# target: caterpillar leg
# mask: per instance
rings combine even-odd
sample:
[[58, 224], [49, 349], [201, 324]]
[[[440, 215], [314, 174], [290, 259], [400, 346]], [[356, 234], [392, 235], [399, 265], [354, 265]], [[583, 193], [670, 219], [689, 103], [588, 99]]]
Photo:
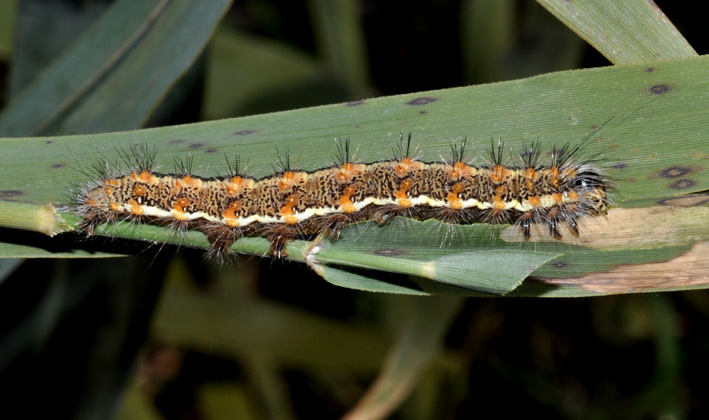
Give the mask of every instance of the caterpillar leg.
[[298, 233], [298, 229], [294, 225], [282, 224], [274, 224], [266, 229], [263, 235], [268, 239], [271, 244], [269, 254], [276, 258], [284, 258], [289, 255], [286, 249], [287, 244], [294, 240]]

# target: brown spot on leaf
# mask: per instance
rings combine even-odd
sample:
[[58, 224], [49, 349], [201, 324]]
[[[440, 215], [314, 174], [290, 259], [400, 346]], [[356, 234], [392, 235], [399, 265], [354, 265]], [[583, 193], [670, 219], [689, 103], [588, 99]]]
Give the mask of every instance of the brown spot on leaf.
[[622, 265], [608, 271], [588, 275], [574, 279], [544, 279], [543, 283], [557, 285], [571, 285], [586, 290], [604, 294], [623, 293], [653, 289], [670, 290], [709, 285], [709, 257], [709, 243], [701, 242], [696, 244], [687, 252], [675, 258], [664, 262], [630, 265]]
[[66, 166], [66, 164], [62, 163], [58, 163], [51, 165], [51, 168], [56, 169], [62, 168]]
[[423, 105], [435, 102], [439, 99], [438, 98], [428, 97], [422, 97], [411, 100], [405, 104], [409, 105]]
[[572, 265], [565, 261], [558, 261], [553, 263], [550, 265], [556, 268], [561, 269], [569, 267], [570, 265]]
[[388, 248], [381, 248], [383, 249], [378, 249], [373, 251], [374, 256], [375, 255], [387, 257], [394, 257], [401, 256], [406, 254], [406, 252], [400, 249]]
[[252, 134], [256, 132], [256, 130], [242, 130], [234, 133], [233, 134], [241, 136], [248, 135]]
[[199, 149], [205, 146], [201, 143], [193, 143], [188, 146], [191, 149]]
[[353, 107], [361, 105], [365, 103], [365, 101], [363, 100], [359, 100], [355, 101], [346, 102], [345, 105], [345, 106], [349, 107]]
[[209, 148], [204, 152], [207, 153], [212, 154], [218, 152], [218, 149], [214, 148]]
[[694, 172], [694, 169], [689, 167], [675, 166], [671, 166], [659, 172], [659, 176], [663, 178], [678, 178]]
[[696, 185], [696, 182], [692, 180], [688, 179], [680, 179], [680, 180], [673, 182], [670, 186], [671, 189], [685, 189], [690, 188]]
[[3, 199], [16, 197], [24, 194], [24, 192], [19, 190], [0, 190], [0, 199]]
[[181, 139], [174, 139], [176, 140], [171, 140], [167, 143], [170, 144], [181, 144], [185, 142], [187, 140]]
[[627, 163], [623, 162], [619, 162], [611, 166], [612, 169], [618, 170], [622, 170], [628, 168], [630, 165]]
[[672, 87], [666, 84], [659, 84], [653, 86], [648, 89], [648, 92], [652, 94], [664, 94], [672, 91], [673, 89]]
[[696, 195], [688, 195], [680, 197], [666, 199], [658, 201], [658, 204], [665, 206], [690, 207], [698, 206], [703, 204], [709, 202], [709, 195], [698, 194]]
[[645, 69], [645, 72], [648, 73], [652, 73], [656, 70], [652, 67], [649, 67]]

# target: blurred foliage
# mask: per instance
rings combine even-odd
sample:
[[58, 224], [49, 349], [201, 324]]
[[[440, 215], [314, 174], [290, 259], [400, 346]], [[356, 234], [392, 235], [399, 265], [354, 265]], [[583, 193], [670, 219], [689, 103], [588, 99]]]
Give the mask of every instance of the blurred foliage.
[[[328, 285], [303, 266], [252, 258], [218, 266], [201, 264], [201, 253], [155, 245], [141, 257], [120, 260], [112, 265], [101, 260], [60, 262], [33, 260], [20, 266], [3, 261], [0, 300], [3, 310], [0, 374], [9, 413], [18, 406], [25, 414], [50, 413], [53, 417], [104, 418], [118, 406], [119, 419], [338, 418], [357, 406], [350, 418], [380, 418], [393, 411], [392, 418], [410, 419], [490, 417], [602, 418], [621, 419], [706, 417], [704, 373], [707, 369], [709, 297], [705, 291], [569, 300], [419, 298], [357, 292]], [[196, 107], [204, 120], [244, 115], [393, 94], [518, 78], [563, 69], [608, 64], [548, 13], [531, 1], [429, 1], [414, 6], [408, 2], [340, 1], [313, 0], [306, 2], [250, 0], [235, 3], [216, 32], [202, 61], [196, 60], [198, 71], [182, 94], [165, 92], [170, 109], [142, 112], [177, 124], [196, 121]], [[706, 31], [693, 39], [688, 33], [705, 26], [696, 12], [664, 10], [699, 53], [706, 53]], [[11, 70], [22, 60], [23, 48], [0, 57]], [[64, 2], [77, 14], [102, 2]], [[114, 372], [131, 373], [132, 379], [121, 401], [124, 380]], [[134, 311], [132, 318], [119, 315], [126, 306]], [[183, 72], [172, 72], [171, 86]], [[43, 33], [40, 45], [53, 36]]]

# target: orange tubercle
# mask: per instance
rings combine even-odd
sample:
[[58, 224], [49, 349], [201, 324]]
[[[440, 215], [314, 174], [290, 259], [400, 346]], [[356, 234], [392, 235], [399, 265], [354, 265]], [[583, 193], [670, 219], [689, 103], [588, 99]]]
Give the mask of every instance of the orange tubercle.
[[500, 165], [495, 165], [493, 168], [492, 174], [490, 176], [491, 180], [496, 183], [498, 183], [502, 182], [509, 172], [504, 166]]
[[298, 223], [298, 219], [293, 210], [293, 206], [298, 205], [299, 197], [296, 195], [292, 195], [287, 197], [285, 201], [285, 205], [281, 207], [280, 212], [283, 217], [284, 221], [288, 224], [294, 224]]
[[557, 188], [559, 184], [559, 178], [560, 172], [558, 168], [559, 167], [553, 167], [549, 169], [550, 175], [550, 181], [553, 187]]
[[193, 186], [194, 184], [194, 179], [193, 177], [189, 175], [186, 175], [182, 177], [182, 182], [187, 186]]
[[228, 194], [233, 196], [239, 193], [243, 189], [244, 179], [240, 176], [233, 176], [230, 181], [225, 181], [224, 184]]
[[459, 199], [458, 195], [464, 190], [464, 185], [460, 181], [452, 186], [452, 192], [448, 193], [447, 200], [451, 208], [454, 209], [459, 210], [463, 208], [463, 202]]
[[173, 215], [177, 220], [184, 221], [188, 219], [187, 215], [184, 210], [184, 207], [188, 206], [190, 203], [189, 199], [183, 197], [177, 200], [173, 207]]
[[280, 178], [279, 182], [278, 183], [278, 187], [282, 192], [291, 188], [294, 182], [296, 177], [294, 172], [292, 171], [287, 171], [283, 173], [283, 174]]
[[534, 180], [535, 182], [536, 174], [536, 170], [532, 167], [527, 167], [524, 172], [525, 180], [525, 185], [528, 191], [534, 191], [535, 187]]
[[355, 212], [356, 208], [354, 204], [351, 200], [351, 196], [356, 192], [356, 188], [352, 185], [348, 185], [344, 190], [342, 196], [339, 198], [338, 203], [341, 207], [344, 212], [350, 214]]
[[496, 210], [505, 210], [506, 204], [506, 203], [497, 197], [495, 197], [494, 200], [493, 205]]
[[336, 176], [338, 181], [343, 183], [350, 181], [355, 173], [355, 165], [350, 162], [346, 162], [341, 165], [337, 170]]
[[447, 199], [450, 206], [450, 208], [454, 209], [459, 210], [463, 208], [463, 204], [461, 200], [457, 197], [457, 195], [453, 193], [449, 193]]
[[563, 198], [561, 194], [559, 193], [555, 193], [551, 195], [553, 196], [552, 197], [555, 202], [560, 203], [563, 201]]
[[412, 164], [414, 162], [411, 158], [407, 157], [403, 157], [399, 163], [396, 168], [396, 171], [398, 175], [405, 175], [409, 172], [409, 168]]
[[226, 210], [223, 211], [222, 215], [224, 218], [227, 225], [231, 227], [238, 227], [240, 223], [237, 219], [236, 212], [242, 208], [242, 201], [233, 201]]
[[410, 199], [408, 199], [407, 191], [413, 187], [413, 181], [408, 178], [403, 180], [400, 186], [400, 189], [396, 191], [395, 196], [397, 200], [399, 205], [406, 208], [411, 207], [412, 203]]
[[131, 213], [138, 216], [143, 215], [144, 211], [143, 207], [135, 200], [131, 198], [128, 202], [130, 209]]
[[183, 209], [190, 204], [190, 200], [188, 198], [182, 197], [176, 201], [175, 208], [179, 207], [180, 212], [181, 211], [185, 211]]
[[133, 191], [134, 195], [139, 196], [144, 196], [146, 195], [148, 191], [147, 187], [144, 186], [146, 185], [138, 184], [134, 186]]
[[528, 198], [528, 200], [531, 205], [536, 207], [540, 205], [541, 204], [541, 200], [539, 196], [533, 196]]

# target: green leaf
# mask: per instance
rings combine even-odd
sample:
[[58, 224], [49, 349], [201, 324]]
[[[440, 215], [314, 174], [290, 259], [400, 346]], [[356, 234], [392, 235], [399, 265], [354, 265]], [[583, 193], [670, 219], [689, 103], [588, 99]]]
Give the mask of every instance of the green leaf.
[[632, 0], [625, 1], [607, 0], [585, 1], [551, 0], [536, 0], [565, 24], [600, 52], [614, 64], [633, 64], [696, 56], [697, 54], [660, 9], [652, 1]]
[[[325, 268], [321, 274], [328, 280], [339, 285], [361, 289], [414, 294], [470, 294], [470, 290], [486, 294], [505, 294], [515, 289], [531, 273], [542, 264], [563, 254], [554, 252], [528, 251], [493, 243], [489, 234], [491, 227], [487, 225], [460, 226], [456, 229], [441, 229], [444, 225], [437, 221], [422, 222], [398, 220], [385, 229], [379, 229], [372, 225], [360, 231], [359, 235], [349, 235], [341, 240], [331, 244], [323, 242], [310, 248], [306, 260], [319, 273], [321, 265], [354, 267], [369, 270], [377, 270], [417, 277], [407, 281], [389, 276], [385, 279], [359, 276], [351, 272], [347, 278], [340, 270], [330, 273]], [[412, 242], [411, 231], [416, 232], [427, 232], [425, 240]], [[441, 287], [440, 283], [456, 287]]]
[[[549, 275], [602, 273], [619, 268], [647, 250], [667, 248], [654, 256], [663, 260], [682, 257], [696, 245], [707, 240], [705, 217], [706, 200], [679, 202], [709, 189], [709, 179], [703, 175], [708, 167], [709, 145], [705, 140], [706, 116], [709, 110], [708, 56], [644, 64], [554, 73], [517, 81], [373, 99], [356, 103], [335, 105], [175, 127], [98, 135], [51, 138], [5, 139], [0, 142], [0, 164], [8, 175], [0, 180], [0, 193], [19, 202], [69, 204], [71, 185], [87, 181], [75, 167], [116, 160], [119, 148], [138, 143], [159, 147], [158, 163], [170, 173], [173, 157], [192, 155], [197, 174], [209, 176], [225, 172], [224, 156], [240, 155], [243, 161], [249, 161], [248, 173], [257, 177], [268, 175], [279, 151], [289, 150], [292, 159], [301, 169], [310, 170], [331, 164], [335, 137], [349, 137], [358, 150], [358, 159], [367, 162], [388, 158], [401, 132], [411, 132], [420, 157], [431, 162], [449, 154], [450, 145], [467, 137], [470, 156], [480, 163], [491, 140], [504, 139], [510, 158], [520, 150], [523, 143], [541, 139], [546, 154], [556, 145], [575, 144], [603, 125], [584, 145], [584, 154], [598, 158], [598, 164], [616, 186], [610, 197], [616, 205], [607, 218], [586, 219], [579, 240], [567, 234], [560, 244], [541, 232], [536, 232], [528, 244], [512, 226], [491, 236], [489, 229], [465, 225], [452, 230], [470, 234], [449, 244], [432, 234], [435, 222], [361, 228], [355, 225], [344, 231], [341, 240], [314, 253], [311, 242], [297, 241], [288, 248], [292, 258], [303, 262], [313, 257], [331, 273], [329, 279], [371, 290], [391, 287], [375, 279], [358, 285], [356, 266], [421, 275], [427, 263], [412, 257], [416, 267], [360, 251], [357, 238], [372, 231], [399, 241], [395, 248], [408, 256], [425, 253], [443, 269], [434, 281], [503, 293], [513, 288], [519, 277], [539, 263], [558, 255], [557, 259], [539, 268]], [[192, 231], [181, 237], [161, 227], [116, 224], [106, 228], [109, 235], [208, 247], [205, 236]], [[486, 251], [470, 261], [520, 261], [519, 272], [510, 268], [511, 278], [491, 287], [487, 278], [475, 284], [480, 275], [471, 263], [464, 274], [454, 272], [469, 254]], [[544, 277], [545, 290], [527, 291], [532, 295], [561, 293], [561, 289], [581, 294], [603, 293], [603, 289], [581, 291], [579, 284]], [[263, 255], [268, 252], [268, 242], [262, 238], [248, 238], [235, 243], [233, 250]], [[698, 276], [696, 284], [674, 283], [635, 286], [626, 284], [626, 290], [670, 289], [702, 286], [703, 278]], [[405, 284], [399, 292], [435, 293], [432, 287]], [[348, 255], [345, 264], [327, 265], [328, 251]], [[418, 250], [423, 238], [433, 238], [430, 244]], [[539, 258], [528, 259], [529, 253], [539, 253]], [[681, 218], [671, 216], [683, 208]], [[391, 261], [401, 268], [386, 267]], [[657, 229], [647, 230], [655, 222]]]

